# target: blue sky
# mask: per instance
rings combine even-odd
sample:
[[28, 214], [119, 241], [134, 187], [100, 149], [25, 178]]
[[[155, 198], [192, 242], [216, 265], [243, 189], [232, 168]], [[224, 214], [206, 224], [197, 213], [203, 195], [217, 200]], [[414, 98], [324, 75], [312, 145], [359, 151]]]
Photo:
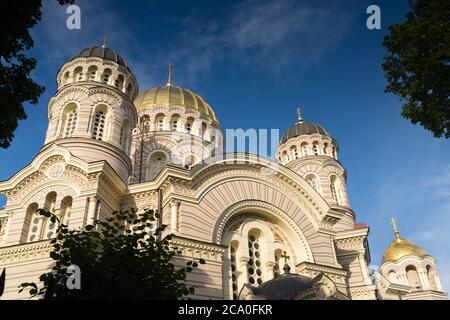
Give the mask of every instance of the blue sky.
[[[384, 50], [381, 44], [388, 25], [402, 20], [408, 8], [407, 1], [366, 1], [362, 0], [320, 1], [159, 1], [77, 1], [81, 8], [82, 30], [68, 30], [65, 26], [66, 10], [50, 1], [44, 1], [43, 20], [31, 31], [36, 45], [30, 53], [39, 60], [33, 78], [48, 88], [37, 106], [27, 106], [29, 119], [21, 122], [12, 146], [6, 150], [0, 149], [0, 180], [7, 179], [29, 163], [43, 145], [47, 123], [47, 102], [55, 92], [55, 76], [60, 66], [83, 48], [101, 44], [103, 34], [107, 34], [109, 46], [127, 59], [138, 80], [141, 90], [165, 82], [168, 63], [174, 63], [174, 83], [189, 88], [203, 96], [214, 109], [223, 128], [279, 128], [282, 132], [296, 120], [295, 107], [301, 104], [304, 118], [323, 125], [340, 143], [340, 159], [348, 171], [348, 189], [352, 206], [357, 214], [357, 221], [370, 224], [370, 246], [373, 265], [379, 265], [382, 254], [394, 237], [389, 219], [396, 216], [402, 236], [419, 244], [437, 259], [443, 286], [450, 290], [450, 239], [447, 235], [450, 227], [450, 140], [436, 139], [427, 131], [400, 118], [401, 103], [397, 97], [384, 93], [385, 80], [381, 67]], [[366, 8], [372, 4], [380, 5], [382, 15], [382, 30], [369, 31], [366, 27]], [[0, 207], [4, 205], [4, 199], [0, 199]]]

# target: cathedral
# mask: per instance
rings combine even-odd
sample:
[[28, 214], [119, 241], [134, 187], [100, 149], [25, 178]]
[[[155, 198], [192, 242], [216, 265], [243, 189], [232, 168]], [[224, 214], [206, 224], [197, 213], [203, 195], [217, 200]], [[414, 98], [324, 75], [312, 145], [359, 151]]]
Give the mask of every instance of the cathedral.
[[48, 103], [48, 126], [44, 144], [32, 162], [7, 180], [0, 182], [0, 192], [8, 198], [5, 207], [0, 210], [0, 274], [4, 269], [6, 277], [4, 292], [0, 299], [29, 299], [28, 293], [18, 293], [18, 286], [25, 282], [38, 282], [38, 277], [52, 268], [50, 243], [58, 226], [35, 212], [39, 208], [44, 208], [56, 214], [64, 224], [76, 229], [107, 218], [116, 210], [138, 209], [138, 213], [150, 209], [159, 209], [168, 234], [173, 234], [172, 245], [180, 250], [176, 263], [200, 257], [207, 262], [188, 275], [188, 284], [196, 288], [192, 299], [286, 299], [389, 300], [448, 299], [439, 281], [435, 260], [417, 245], [401, 237], [394, 220], [393, 241], [386, 250], [379, 270], [369, 270], [370, 256], [368, 241], [369, 226], [356, 222], [356, 213], [352, 210], [346, 188], [346, 170], [340, 161], [338, 142], [321, 126], [303, 119], [301, 112], [282, 137], [274, 160], [247, 153], [224, 153], [224, 134], [214, 110], [204, 98], [192, 91], [175, 85], [170, 69], [167, 84], [139, 91], [137, 81], [127, 61], [104, 43], [101, 47], [85, 48], [61, 67], [57, 75], [57, 91]]

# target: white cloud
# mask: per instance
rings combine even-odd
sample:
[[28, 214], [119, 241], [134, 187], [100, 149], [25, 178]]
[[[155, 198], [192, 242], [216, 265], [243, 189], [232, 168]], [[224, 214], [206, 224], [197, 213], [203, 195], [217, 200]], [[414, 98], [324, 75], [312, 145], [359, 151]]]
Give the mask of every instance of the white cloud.
[[202, 72], [207, 71], [213, 63], [219, 63], [225, 59], [232, 59], [245, 65], [249, 65], [275, 72], [279, 72], [288, 67], [294, 66], [306, 68], [322, 60], [329, 52], [333, 50], [348, 33], [350, 24], [353, 18], [350, 10], [341, 11], [333, 1], [320, 5], [309, 1], [275, 0], [273, 1], [248, 1], [238, 5], [228, 14], [219, 21], [212, 21], [207, 17], [188, 17], [181, 22], [183, 30], [170, 46], [168, 58], [185, 69], [188, 76], [193, 80]]

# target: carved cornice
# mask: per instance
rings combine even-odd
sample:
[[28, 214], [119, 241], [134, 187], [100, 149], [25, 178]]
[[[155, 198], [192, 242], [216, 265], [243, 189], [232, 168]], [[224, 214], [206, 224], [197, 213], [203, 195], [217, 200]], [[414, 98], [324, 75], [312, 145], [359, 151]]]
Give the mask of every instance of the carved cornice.
[[178, 256], [191, 259], [203, 259], [210, 262], [216, 262], [222, 264], [225, 250], [225, 246], [210, 243], [174, 236], [170, 242], [171, 248], [182, 252]]
[[52, 251], [52, 247], [49, 240], [46, 241], [17, 245], [16, 246], [0, 248], [0, 265], [5, 266], [12, 264], [32, 262], [43, 259], [50, 259], [50, 252]]
[[336, 284], [345, 285], [345, 281], [348, 274], [348, 271], [341, 269], [333, 267], [307, 262], [302, 262], [295, 267], [295, 273], [313, 278], [322, 273], [326, 275], [333, 280]]

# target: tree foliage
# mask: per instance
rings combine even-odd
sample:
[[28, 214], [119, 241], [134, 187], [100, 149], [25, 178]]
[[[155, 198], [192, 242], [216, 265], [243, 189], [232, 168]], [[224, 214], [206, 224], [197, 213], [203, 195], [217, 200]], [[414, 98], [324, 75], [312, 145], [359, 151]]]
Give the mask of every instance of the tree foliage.
[[411, 11], [407, 14], [404, 22], [390, 26], [389, 29], [390, 33], [385, 36], [383, 44], [388, 49], [388, 54], [384, 56], [383, 68], [388, 81], [385, 91], [396, 94], [403, 100], [402, 116], [414, 124], [418, 123], [433, 133], [435, 137], [450, 137], [450, 104], [449, 100], [450, 92], [450, 0], [409, 0]]
[[[45, 299], [178, 299], [194, 292], [194, 288], [186, 286], [186, 274], [205, 261], [188, 261], [185, 267], [174, 267], [173, 260], [178, 251], [170, 246], [171, 235], [167, 236], [163, 239], [159, 239], [166, 226], [156, 227], [157, 212], [149, 211], [137, 216], [135, 210], [114, 212], [106, 221], [97, 221], [96, 226], [88, 225], [83, 229], [73, 230], [61, 223], [57, 229], [56, 238], [51, 241], [53, 249], [50, 255], [54, 262], [52, 270], [40, 276], [40, 281], [44, 283], [41, 287], [34, 283], [23, 283], [19, 292], [28, 289], [32, 297], [43, 297]], [[67, 282], [72, 273], [68, 272], [68, 268], [74, 265], [81, 269], [81, 289], [71, 289], [67, 286]], [[51, 223], [59, 223], [58, 218], [53, 214], [41, 208], [38, 212], [51, 220]]]
[[[26, 56], [25, 51], [31, 49], [34, 43], [29, 31], [34, 25], [41, 20], [41, 9], [42, 5], [41, 0], [11, 1], [5, 0], [0, 0], [0, 11], [2, 15], [0, 23], [0, 108], [2, 115], [0, 118], [0, 147], [8, 148], [14, 136], [14, 132], [18, 125], [18, 121], [27, 118], [23, 103], [28, 102], [32, 104], [37, 104], [39, 96], [44, 92], [44, 88], [32, 80], [29, 73], [36, 67], [36, 59]], [[73, 3], [75, 0], [58, 0], [59, 4], [63, 5]]]

